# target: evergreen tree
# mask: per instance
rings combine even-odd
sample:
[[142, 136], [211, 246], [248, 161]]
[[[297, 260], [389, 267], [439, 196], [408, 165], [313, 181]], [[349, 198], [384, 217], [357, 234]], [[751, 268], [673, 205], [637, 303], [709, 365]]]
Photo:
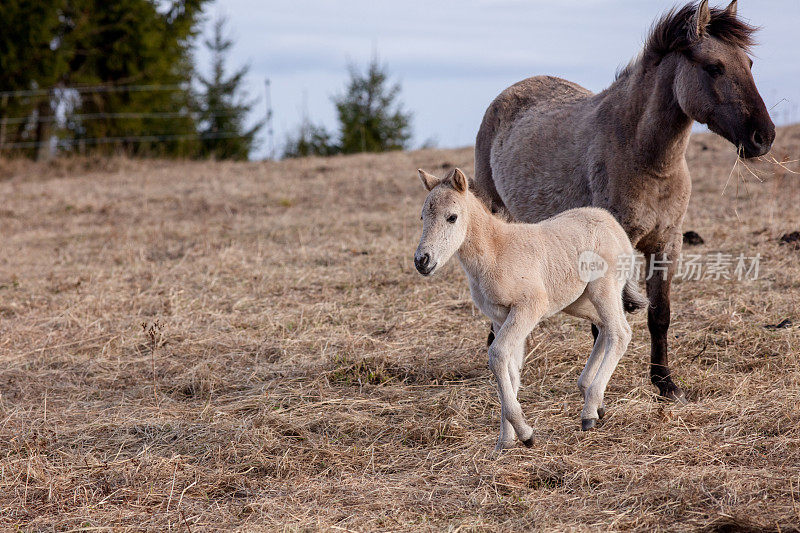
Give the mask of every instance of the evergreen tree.
[[212, 53], [211, 74], [209, 78], [198, 76], [202, 89], [199, 99], [200, 141], [200, 155], [204, 157], [213, 157], [219, 159], [247, 159], [254, 146], [255, 135], [264, 125], [263, 120], [248, 128], [246, 124], [248, 115], [255, 105], [255, 101], [248, 101], [242, 93], [241, 85], [250, 68], [245, 66], [226, 77], [225, 67], [226, 55], [233, 44], [232, 40], [224, 36], [225, 19], [219, 19], [215, 24], [212, 39], [205, 41], [205, 45]]
[[[51, 104], [52, 94], [48, 90], [59, 82], [68, 69], [68, 55], [63, 43], [65, 28], [61, 19], [67, 4], [67, 0], [42, 0], [35, 2], [20, 0], [1, 0], [0, 6], [0, 92], [26, 91], [26, 94], [10, 94], [0, 95], [0, 144], [6, 147], [17, 143], [34, 143], [45, 140], [37, 137], [45, 135], [43, 129], [37, 127], [38, 116], [48, 117], [52, 115]], [[18, 151], [34, 154], [36, 149]]]
[[340, 125], [340, 133], [339, 148], [342, 153], [375, 152], [405, 149], [411, 136], [410, 126], [411, 114], [403, 111], [401, 104], [395, 102], [401, 90], [399, 83], [392, 85], [388, 85], [388, 73], [385, 67], [379, 64], [374, 58], [363, 75], [355, 66], [350, 66], [350, 80], [345, 94], [334, 98]]
[[294, 136], [290, 134], [287, 138], [283, 153], [283, 158], [293, 158], [311, 156], [328, 156], [333, 155], [339, 152], [339, 148], [333, 139], [331, 134], [322, 126], [315, 125], [305, 118]]
[[[66, 28], [63, 45], [71, 54], [65, 82], [69, 85], [106, 85], [109, 91], [84, 93], [67, 114], [70, 136], [90, 142], [94, 138], [157, 137], [155, 141], [125, 140], [110, 144], [87, 144], [87, 149], [103, 152], [123, 150], [131, 155], [158, 155], [185, 156], [197, 154], [199, 142], [193, 137], [197, 130], [193, 116], [190, 86], [193, 70], [191, 51], [192, 38], [196, 35], [203, 4], [209, 0], [173, 0], [168, 3], [145, 0], [68, 0], [63, 18]], [[114, 89], [126, 85], [173, 86], [173, 90], [126, 91]], [[90, 115], [85, 120], [78, 115]]]

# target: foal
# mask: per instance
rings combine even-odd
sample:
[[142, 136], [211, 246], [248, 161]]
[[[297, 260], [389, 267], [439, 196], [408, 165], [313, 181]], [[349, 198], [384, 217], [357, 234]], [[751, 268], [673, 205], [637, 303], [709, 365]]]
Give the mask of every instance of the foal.
[[[420, 178], [429, 192], [422, 211], [423, 233], [414, 258], [416, 268], [424, 276], [431, 275], [456, 253], [467, 275], [472, 298], [477, 307], [492, 320], [497, 334], [489, 349], [489, 366], [496, 378], [502, 418], [497, 450], [512, 446], [516, 435], [527, 447], [533, 444], [533, 429], [527, 424], [517, 397], [525, 352], [525, 340], [539, 321], [560, 311], [589, 320], [599, 327], [599, 337], [577, 382], [585, 401], [581, 416], [583, 430], [591, 429], [604, 413], [603, 396], [610, 377], [631, 339], [631, 329], [625, 317], [625, 310], [634, 311], [647, 305], [647, 301], [638, 291], [632, 278], [633, 248], [624, 230], [610, 213], [598, 208], [573, 209], [536, 224], [511, 224], [498, 218], [469, 190], [468, 179], [458, 168], [443, 181], [419, 169]], [[591, 263], [597, 270], [584, 268]]]

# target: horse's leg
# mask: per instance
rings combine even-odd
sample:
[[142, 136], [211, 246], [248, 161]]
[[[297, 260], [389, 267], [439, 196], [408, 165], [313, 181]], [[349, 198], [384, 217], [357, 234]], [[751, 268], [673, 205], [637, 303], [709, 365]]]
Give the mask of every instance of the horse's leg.
[[588, 295], [598, 312], [602, 326], [599, 332], [599, 337], [584, 371], [579, 379], [579, 386], [584, 392], [584, 406], [581, 416], [583, 430], [591, 429], [604, 413], [604, 395], [608, 382], [631, 339], [631, 328], [627, 322], [621, 298], [621, 291], [616, 281], [612, 278], [601, 278], [588, 287]]
[[[501, 416], [501, 424], [500, 435], [495, 449], [498, 451], [505, 448], [512, 447], [516, 436], [515, 432], [511, 423], [505, 416]], [[493, 323], [490, 333], [491, 340], [489, 342], [489, 347], [494, 341], [493, 331], [499, 331], [501, 326], [500, 324]], [[501, 414], [502, 412], [503, 398], [498, 384], [498, 398], [501, 404]]]
[[604, 355], [594, 378], [586, 393], [584, 407], [581, 414], [582, 430], [588, 430], [595, 426], [596, 422], [600, 415], [604, 401], [604, 394], [610, 379], [619, 361], [626, 350], [631, 338], [631, 329], [626, 320], [620, 305], [620, 317], [603, 330], [604, 344]]
[[[526, 337], [538, 321], [541, 313], [532, 313], [532, 309], [525, 309], [519, 310], [514, 307], [509, 314], [502, 326], [498, 331], [495, 340], [489, 350], [489, 366], [495, 376], [501, 403], [501, 415], [504, 420], [508, 420], [520, 441], [528, 446], [532, 445], [533, 430], [526, 422], [514, 390], [514, 386], [511, 376], [517, 366], [517, 352], [524, 343]], [[507, 443], [499, 440], [496, 450], [500, 450]]]
[[668, 363], [668, 350], [667, 335], [670, 323], [670, 285], [680, 251], [681, 244], [680, 235], [673, 239], [664, 248], [646, 252], [647, 274], [651, 274], [651, 262], [655, 260], [666, 264], [658, 263], [665, 268], [667, 272], [655, 270], [646, 282], [647, 294], [650, 304], [648, 311], [648, 326], [651, 337], [651, 382], [658, 387], [661, 396], [678, 402], [685, 403], [686, 399], [683, 391], [673, 383]]
[[[593, 382], [604, 356], [605, 350], [605, 338], [604, 330], [598, 330], [598, 334], [591, 353], [583, 370], [578, 380], [578, 386], [584, 402], [586, 399], [587, 390]], [[603, 418], [605, 411], [604, 407], [602, 403], [598, 409], [598, 417]], [[593, 330], [597, 328], [593, 323]]]
[[[594, 322], [591, 326], [591, 330], [595, 346], [593, 348], [593, 353], [597, 343], [599, 335], [599, 329]], [[598, 411], [600, 419], [604, 418], [605, 410], [602, 405]], [[584, 399], [585, 397], [585, 391], [582, 390], [582, 393], [584, 393]], [[588, 361], [587, 364], [588, 366]]]
[[517, 398], [521, 383], [521, 374], [524, 363], [524, 361], [526, 350], [526, 341], [524, 338], [523, 340], [514, 352], [513, 361], [508, 366], [509, 376], [512, 384], [514, 397]]
[[[521, 374], [525, 353], [525, 342], [524, 339], [522, 343], [514, 353], [512, 360], [507, 364], [506, 369], [511, 385], [514, 399], [516, 399], [521, 385]], [[501, 423], [501, 433], [496, 448], [498, 450], [512, 447], [517, 436], [515, 431], [510, 421], [504, 417]], [[532, 438], [523, 442], [528, 446], [532, 446]], [[502, 406], [502, 396], [500, 399]], [[495, 328], [499, 331], [499, 327]]]

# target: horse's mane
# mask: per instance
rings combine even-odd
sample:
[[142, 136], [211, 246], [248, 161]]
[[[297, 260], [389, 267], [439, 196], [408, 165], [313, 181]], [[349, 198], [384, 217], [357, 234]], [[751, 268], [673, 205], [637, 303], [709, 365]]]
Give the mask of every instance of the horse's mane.
[[[692, 47], [692, 25], [698, 6], [692, 3], [679, 8], [672, 8], [653, 23], [642, 51], [632, 62], [617, 74], [618, 79], [629, 74], [636, 65], [655, 66], [668, 54], [674, 52], [687, 52]], [[710, 8], [711, 18], [706, 30], [709, 35], [731, 45], [748, 50], [755, 44], [753, 36], [757, 28], [737, 18], [735, 14], [723, 9]]]

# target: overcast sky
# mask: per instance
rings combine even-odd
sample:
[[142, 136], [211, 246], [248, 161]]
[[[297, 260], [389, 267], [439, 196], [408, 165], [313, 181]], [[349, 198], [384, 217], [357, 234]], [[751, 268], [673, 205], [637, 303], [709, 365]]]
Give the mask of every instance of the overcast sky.
[[[336, 120], [331, 97], [344, 91], [349, 62], [363, 67], [375, 52], [402, 87], [401, 98], [406, 109], [413, 112], [413, 147], [432, 139], [440, 148], [472, 145], [484, 111], [493, 98], [510, 84], [532, 75], [549, 74], [567, 78], [597, 92], [612, 83], [615, 71], [639, 51], [652, 20], [676, 3], [670, 0], [473, 0], [452, 1], [410, 0], [399, 1], [359, 0], [269, 2], [250, 0], [218, 0], [208, 8], [207, 34], [215, 17], [228, 17], [228, 31], [236, 43], [231, 54], [232, 67], [248, 63], [251, 68], [247, 88], [251, 95], [259, 98], [258, 115], [265, 113], [264, 79], [271, 79], [276, 152], [280, 150], [287, 134], [296, 129], [305, 113], [314, 122], [335, 130]], [[777, 123], [800, 120], [800, 0], [739, 0], [739, 16], [760, 27], [753, 71], [759, 88]], [[270, 147], [263, 131], [263, 145], [257, 156], [266, 156]], [[206, 65], [208, 54], [199, 48], [198, 59]], [[725, 7], [726, 1], [711, 4]]]

